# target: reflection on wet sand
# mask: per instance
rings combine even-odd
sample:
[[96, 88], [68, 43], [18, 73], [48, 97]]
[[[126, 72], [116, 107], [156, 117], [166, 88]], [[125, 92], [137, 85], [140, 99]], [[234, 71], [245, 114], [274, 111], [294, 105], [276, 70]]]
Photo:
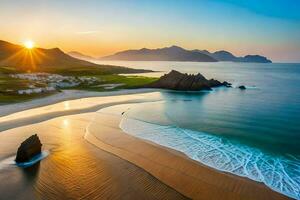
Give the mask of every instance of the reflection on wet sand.
[[136, 166], [109, 153], [103, 151], [88, 143], [83, 137], [86, 127], [93, 115], [92, 113], [57, 118], [37, 124], [22, 127], [1, 132], [0, 137], [0, 158], [1, 160], [14, 155], [17, 146], [22, 140], [30, 135], [34, 132], [38, 134], [43, 144], [43, 148], [50, 151], [50, 155], [39, 163], [27, 168], [19, 168], [15, 166], [8, 167], [0, 171], [0, 190], [1, 198], [6, 199], [108, 199], [185, 199], [187, 198], [159, 181], [148, 173]]
[[123, 103], [137, 103], [137, 102], [158, 100], [161, 99], [160, 92], [153, 92], [151, 93], [137, 94], [123, 95], [111, 97], [110, 96], [98, 97], [85, 98], [73, 100], [66, 101], [45, 106], [22, 111], [18, 112], [8, 115], [0, 117], [0, 131], [2, 131], [22, 126], [29, 124], [42, 122], [52, 118], [83, 113], [94, 112], [102, 108], [112, 105]]

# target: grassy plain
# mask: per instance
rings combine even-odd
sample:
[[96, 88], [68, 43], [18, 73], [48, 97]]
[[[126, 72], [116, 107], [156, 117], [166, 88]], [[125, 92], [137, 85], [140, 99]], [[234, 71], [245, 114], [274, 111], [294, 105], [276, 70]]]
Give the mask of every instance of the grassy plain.
[[[85, 68], [84, 70], [66, 71], [55, 71], [55, 73], [63, 75], [75, 76], [80, 77], [93, 77], [97, 78], [97, 82], [91, 85], [85, 84], [81, 84], [77, 86], [68, 88], [69, 89], [74, 89], [92, 91], [109, 91], [121, 89], [131, 89], [143, 87], [145, 85], [158, 79], [156, 78], [147, 77], [139, 76], [129, 76], [106, 73], [103, 73], [103, 71], [98, 69], [93, 69], [95, 70]], [[21, 102], [26, 101], [37, 98], [44, 97], [56, 93], [56, 92], [47, 93], [31, 94], [26, 94], [18, 95], [15, 91], [22, 89], [27, 89], [31, 85], [37, 85], [38, 83], [29, 80], [19, 79], [13, 78], [8, 75], [18, 73], [14, 68], [4, 67], [0, 67], [0, 104], [4, 104]], [[108, 84], [118, 84], [115, 88], [108, 89], [104, 86]]]

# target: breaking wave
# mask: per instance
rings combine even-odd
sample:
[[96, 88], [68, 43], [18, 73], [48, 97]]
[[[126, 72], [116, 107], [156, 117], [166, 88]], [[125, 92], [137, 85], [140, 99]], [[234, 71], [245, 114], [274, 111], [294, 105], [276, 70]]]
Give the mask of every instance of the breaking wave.
[[246, 177], [255, 181], [263, 183], [270, 188], [276, 191], [293, 198], [300, 199], [300, 158], [291, 155], [289, 156], [281, 156], [268, 153], [256, 148], [240, 144], [221, 137], [202, 132], [179, 128], [175, 126], [164, 126], [125, 117], [123, 117], [120, 126], [123, 131], [134, 136], [157, 143], [157, 144], [171, 148], [182, 152], [192, 159], [200, 162], [206, 165], [224, 172], [228, 172], [239, 176]]

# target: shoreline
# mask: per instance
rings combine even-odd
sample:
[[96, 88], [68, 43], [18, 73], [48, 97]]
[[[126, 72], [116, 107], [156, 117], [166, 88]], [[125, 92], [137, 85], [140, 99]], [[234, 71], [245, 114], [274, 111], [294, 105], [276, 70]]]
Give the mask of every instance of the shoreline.
[[[1, 198], [6, 199], [18, 199], [22, 200], [27, 199], [183, 199], [187, 199], [186, 197], [160, 181], [144, 170], [121, 158], [95, 147], [84, 139], [85, 128], [95, 113], [84, 113], [86, 114], [71, 115], [55, 118], [42, 122], [8, 130], [0, 133], [0, 188]], [[49, 155], [38, 163], [28, 168], [21, 168], [3, 161], [14, 158], [16, 149], [21, 142], [34, 132], [38, 134], [43, 146], [43, 151], [49, 151]]]
[[96, 92], [80, 90], [62, 90], [62, 92], [45, 97], [43, 97], [35, 99], [28, 101], [10, 104], [8, 104], [0, 105], [0, 117], [1, 117], [22, 111], [35, 108], [57, 103], [64, 101], [74, 100], [82, 98], [94, 97], [113, 96], [130, 94], [147, 93], [151, 92], [160, 91], [157, 89], [142, 88], [140, 89], [128, 89], [113, 91], [100, 92]]
[[153, 142], [132, 136], [124, 132], [119, 126], [122, 116], [112, 115], [101, 113], [97, 113], [93, 122], [90, 123], [86, 130], [85, 139], [99, 148], [114, 154], [121, 158], [129, 161], [144, 169], [160, 180], [191, 199], [279, 199], [290, 199], [290, 198], [269, 188], [262, 183], [254, 181], [248, 178], [239, 176], [229, 173], [223, 172], [205, 165], [190, 158], [183, 153], [158, 144]]
[[[86, 163], [85, 158], [88, 154], [82, 157], [81, 153], [85, 151], [87, 147], [76, 151], [72, 158], [66, 153], [67, 158], [61, 155], [61, 151], [69, 151], [68, 148], [76, 148], [76, 145], [88, 143], [92, 143], [89, 149], [98, 153], [103, 150], [116, 156], [127, 162], [129, 162], [150, 174], [164, 184], [187, 197], [196, 199], [289, 199], [289, 198], [271, 190], [262, 184], [245, 178], [221, 172], [209, 167], [205, 166], [198, 162], [194, 161], [172, 149], [168, 149], [156, 144], [152, 144], [127, 134], [122, 131], [119, 126], [119, 122], [121, 114], [114, 116], [104, 116], [96, 112], [97, 109], [123, 104], [145, 102], [145, 97], [156, 93], [135, 94], [127, 95], [94, 97], [69, 101], [67, 108], [64, 102], [54, 104], [47, 106], [26, 110], [0, 118], [0, 124], [4, 122], [10, 122], [10, 126], [14, 128], [0, 133], [0, 142], [3, 149], [0, 153], [0, 158], [2, 159], [12, 155], [13, 147], [34, 131], [42, 135], [42, 139], [45, 143], [45, 147], [51, 150], [50, 156], [41, 162], [41, 166], [51, 169], [56, 173], [55, 168], [63, 174], [72, 167], [82, 167], [82, 171], [74, 171], [75, 175], [71, 173], [74, 186], [75, 188], [78, 181], [84, 185], [90, 183], [89, 181], [79, 180], [81, 173], [86, 174], [86, 166], [80, 166]], [[46, 172], [40, 169], [38, 181], [34, 183], [40, 192], [51, 193], [51, 186], [60, 191], [61, 189], [52, 182], [48, 182], [59, 177], [49, 177]], [[71, 196], [81, 197], [90, 188], [84, 188], [79, 193], [69, 188]], [[98, 162], [96, 158], [98, 154], [93, 154], [95, 158], [89, 155], [89, 161]], [[39, 119], [41, 114], [45, 117], [40, 121], [35, 121], [37, 113]], [[97, 179], [102, 177], [95, 173], [91, 179]], [[64, 182], [61, 184], [68, 188], [70, 183]], [[145, 188], [141, 187], [143, 192], [149, 183], [147, 179]], [[96, 121], [97, 123], [93, 128], [90, 123]], [[64, 164], [65, 159], [70, 160], [68, 164]], [[71, 140], [76, 134], [81, 137], [76, 136], [76, 140]], [[43, 185], [46, 180], [47, 186], [45, 189]], [[55, 180], [59, 183], [65, 180]], [[108, 161], [104, 159], [99, 163]], [[77, 123], [72, 123], [74, 118]], [[94, 119], [99, 115], [100, 119]], [[126, 180], [130, 178], [131, 174], [129, 175]], [[59, 140], [53, 138], [60, 137]], [[76, 164], [73, 163], [75, 158]], [[92, 167], [100, 167], [96, 165]], [[4, 177], [0, 176], [0, 180]], [[81, 113], [89, 112], [85, 114]]]
[[[131, 103], [141, 101], [148, 95], [155, 94], [159, 94], [154, 91], [160, 91], [153, 89], [139, 89], [135, 90], [129, 90], [131, 91], [124, 90], [112, 92], [98, 93], [94, 93], [84, 92], [74, 96], [70, 96], [75, 99], [72, 100], [69, 96], [65, 96], [57, 99], [53, 98], [48, 98], [40, 99], [38, 103], [34, 100], [27, 103], [17, 104], [21, 106], [14, 106], [12, 109], [11, 106], [4, 106], [0, 107], [0, 131], [6, 130], [29, 124], [36, 123], [48, 120], [53, 118], [67, 115], [71, 115], [90, 112], [96, 111], [104, 107], [118, 103], [126, 102]], [[156, 99], [152, 99], [150, 100], [143, 100], [146, 101], [152, 101]], [[74, 92], [70, 93], [74, 95]], [[113, 98], [117, 96], [119, 98]], [[88, 96], [93, 95], [90, 97]], [[59, 103], [52, 103], [57, 102]]]

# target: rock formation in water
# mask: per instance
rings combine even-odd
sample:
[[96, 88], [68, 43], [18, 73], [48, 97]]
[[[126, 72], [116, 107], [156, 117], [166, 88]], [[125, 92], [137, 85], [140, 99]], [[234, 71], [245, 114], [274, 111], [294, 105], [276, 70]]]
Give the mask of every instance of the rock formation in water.
[[231, 87], [231, 83], [225, 82], [221, 83], [220, 81], [213, 79], [207, 80], [204, 76], [199, 73], [195, 75], [184, 74], [174, 70], [173, 70], [169, 73], [164, 75], [156, 81], [146, 86], [146, 87], [155, 88], [169, 89], [174, 90], [189, 91], [210, 90], [211, 90], [212, 87], [216, 87], [221, 86]]
[[41, 153], [41, 149], [42, 145], [36, 133], [35, 135], [33, 135], [28, 138], [23, 142], [21, 144], [17, 151], [16, 159], [15, 160], [17, 163], [26, 162], [30, 160], [35, 156]]
[[238, 87], [239, 89], [244, 90], [247, 88], [243, 85], [242, 85]]

